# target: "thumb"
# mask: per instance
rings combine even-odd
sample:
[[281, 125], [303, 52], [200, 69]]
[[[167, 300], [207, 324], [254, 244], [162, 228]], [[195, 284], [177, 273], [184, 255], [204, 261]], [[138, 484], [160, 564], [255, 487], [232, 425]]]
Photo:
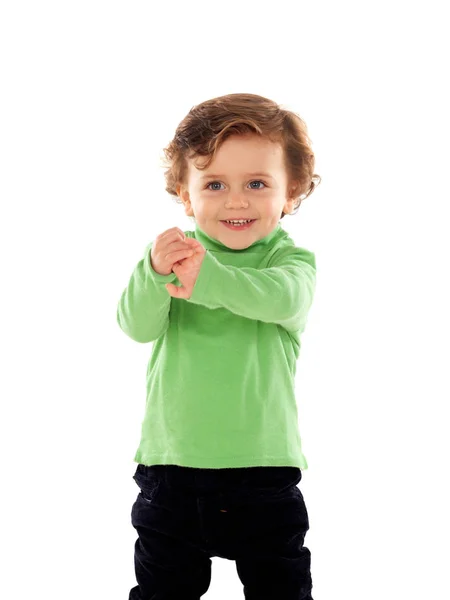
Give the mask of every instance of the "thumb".
[[168, 292], [172, 297], [179, 298], [184, 298], [186, 297], [186, 293], [184, 288], [175, 286], [174, 284], [170, 283], [169, 283], [165, 285], [165, 286]]
[[170, 295], [173, 296], [177, 295], [177, 293], [178, 287], [171, 283], [167, 283], [165, 286]]

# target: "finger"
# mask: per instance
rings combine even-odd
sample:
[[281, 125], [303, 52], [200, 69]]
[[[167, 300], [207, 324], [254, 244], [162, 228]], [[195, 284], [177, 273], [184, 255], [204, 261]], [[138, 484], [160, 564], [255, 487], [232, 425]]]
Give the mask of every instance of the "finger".
[[193, 248], [197, 248], [200, 246], [200, 242], [197, 240], [193, 238], [187, 238], [184, 240], [186, 244]]
[[173, 284], [169, 283], [167, 285], [166, 283], [166, 288], [169, 293], [172, 297], [178, 298], [182, 298], [186, 297], [184, 288], [178, 287]]
[[176, 291], [178, 288], [173, 284], [168, 283], [165, 286], [170, 296], [175, 297], [177, 296], [177, 292]]
[[163, 239], [168, 242], [171, 240], [176, 241], [174, 240], [180, 239], [184, 242], [186, 237], [184, 233], [180, 228], [176, 227], [167, 230], [161, 233], [158, 237], [161, 239]]
[[175, 251], [170, 253], [166, 255], [166, 259], [170, 262], [176, 262], [179, 260], [192, 256], [195, 252], [191, 249], [186, 248], [186, 249]]
[[201, 243], [201, 242], [193, 238], [188, 238], [187, 237], [186, 242], [194, 248], [199, 250], [200, 251], [204, 251], [206, 250], [204, 246]]
[[169, 240], [165, 243], [165, 245], [166, 250], [173, 252], [177, 250], [192, 250], [194, 246], [186, 241], [190, 238], [185, 238], [187, 239], [183, 241], [182, 242], [180, 238], [177, 238]]

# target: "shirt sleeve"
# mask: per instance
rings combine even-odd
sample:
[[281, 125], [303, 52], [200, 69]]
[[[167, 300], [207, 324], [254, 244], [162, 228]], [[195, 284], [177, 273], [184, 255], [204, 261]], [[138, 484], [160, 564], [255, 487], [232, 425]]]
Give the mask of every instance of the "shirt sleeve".
[[224, 265], [217, 260], [211, 252], [207, 250], [191, 296], [188, 301], [206, 306], [211, 309], [225, 308], [236, 314], [247, 318], [280, 325], [289, 331], [297, 331], [303, 328], [314, 297], [316, 278], [315, 254], [303, 248], [291, 247], [273, 257], [274, 265], [266, 268], [237, 267]]
[[162, 275], [155, 272], [151, 265], [151, 250], [153, 241], [145, 249], [144, 255], [135, 268], [125, 289], [122, 294], [117, 307], [117, 323], [125, 334], [135, 341], [142, 343], [154, 341], [165, 332], [169, 324], [169, 314], [172, 297], [168, 294], [165, 284], [176, 282], [177, 278], [173, 272], [168, 275]]

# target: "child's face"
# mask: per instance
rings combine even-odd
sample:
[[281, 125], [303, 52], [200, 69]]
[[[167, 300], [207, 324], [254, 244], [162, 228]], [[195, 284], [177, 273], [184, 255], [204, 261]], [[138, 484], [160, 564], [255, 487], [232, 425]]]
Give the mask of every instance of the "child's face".
[[[192, 160], [188, 160], [188, 179], [186, 184], [178, 186], [177, 191], [185, 206], [186, 215], [194, 217], [199, 227], [207, 234], [233, 249], [243, 249], [269, 234], [278, 224], [283, 211], [288, 214], [293, 211], [295, 199], [289, 196], [290, 187], [294, 189], [295, 185], [289, 186], [281, 145], [262, 139], [254, 134], [229, 136], [219, 149], [214, 159], [206, 170], [202, 171], [196, 168]], [[228, 228], [222, 221], [228, 219], [241, 219], [257, 219], [249, 228], [241, 230]], [[196, 162], [202, 166], [202, 157], [196, 157]], [[264, 172], [272, 177], [263, 176]]]

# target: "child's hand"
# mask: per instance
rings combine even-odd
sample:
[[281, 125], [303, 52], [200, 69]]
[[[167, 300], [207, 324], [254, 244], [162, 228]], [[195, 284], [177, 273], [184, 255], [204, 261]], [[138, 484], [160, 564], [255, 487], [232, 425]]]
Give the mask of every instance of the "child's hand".
[[193, 250], [186, 242], [190, 239], [185, 237], [184, 232], [175, 227], [165, 231], [156, 237], [155, 241], [152, 247], [150, 260], [153, 270], [159, 274], [164, 275], [169, 275], [172, 271], [173, 264], [179, 260], [188, 257]]
[[184, 287], [178, 287], [170, 283], [166, 284], [166, 288], [171, 297], [189, 299], [191, 295], [199, 273], [206, 251], [204, 247], [199, 241], [192, 238], [186, 238], [185, 242], [189, 245], [194, 252], [193, 256], [181, 259], [173, 264], [172, 270]]

